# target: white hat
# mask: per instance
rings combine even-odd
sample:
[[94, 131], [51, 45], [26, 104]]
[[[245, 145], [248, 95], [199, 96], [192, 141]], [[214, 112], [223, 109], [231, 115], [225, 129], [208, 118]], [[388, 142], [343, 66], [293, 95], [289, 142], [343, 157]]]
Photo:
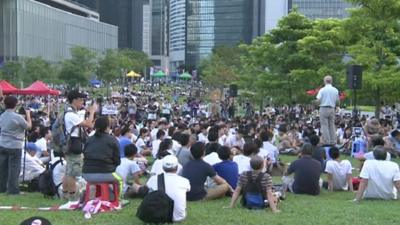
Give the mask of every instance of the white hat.
[[165, 156], [162, 160], [162, 162], [163, 168], [167, 168], [169, 169], [176, 168], [178, 165], [178, 160], [175, 156], [171, 155], [169, 155]]

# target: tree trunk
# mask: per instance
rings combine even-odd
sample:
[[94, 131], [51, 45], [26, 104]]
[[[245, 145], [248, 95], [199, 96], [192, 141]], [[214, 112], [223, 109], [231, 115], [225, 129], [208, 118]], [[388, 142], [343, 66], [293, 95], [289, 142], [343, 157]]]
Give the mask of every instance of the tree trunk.
[[380, 110], [381, 106], [381, 97], [380, 88], [378, 88], [374, 91], [375, 107], [375, 118], [378, 118], [379, 119]]

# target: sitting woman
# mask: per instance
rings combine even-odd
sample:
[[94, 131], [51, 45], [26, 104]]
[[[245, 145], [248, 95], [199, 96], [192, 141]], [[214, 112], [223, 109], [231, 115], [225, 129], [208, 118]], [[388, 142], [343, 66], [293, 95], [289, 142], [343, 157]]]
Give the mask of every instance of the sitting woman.
[[104, 183], [108, 182], [111, 183], [118, 182], [120, 190], [122, 187], [122, 180], [120, 176], [115, 172], [117, 167], [120, 163], [120, 157], [119, 146], [118, 142], [116, 138], [109, 134], [110, 130], [110, 125], [108, 117], [99, 117], [95, 122], [94, 128], [96, 129], [95, 134], [88, 139], [86, 145], [84, 149], [84, 155], [82, 173], [83, 178], [88, 182], [95, 183]]

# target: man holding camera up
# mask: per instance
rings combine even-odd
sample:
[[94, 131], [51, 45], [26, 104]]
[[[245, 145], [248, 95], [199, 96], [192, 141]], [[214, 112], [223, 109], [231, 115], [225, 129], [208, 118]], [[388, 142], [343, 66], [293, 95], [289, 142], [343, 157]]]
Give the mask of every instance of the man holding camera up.
[[71, 137], [70, 143], [68, 151], [65, 155], [65, 158], [67, 163], [66, 172], [63, 183], [63, 196], [68, 199], [68, 202], [60, 207], [60, 209], [74, 210], [79, 207], [79, 190], [76, 190], [76, 178], [82, 175], [82, 153], [85, 141], [85, 136], [86, 136], [84, 128], [88, 128], [93, 127], [94, 115], [97, 109], [97, 104], [93, 104], [89, 109], [89, 116], [86, 120], [77, 113], [83, 108], [84, 99], [86, 96], [78, 91], [74, 90], [68, 94], [67, 98], [70, 105], [66, 111], [64, 116], [65, 122], [66, 135], [70, 135]]
[[24, 145], [25, 130], [30, 129], [32, 126], [30, 111], [26, 109], [26, 121], [23, 116], [16, 113], [15, 111], [18, 101], [17, 97], [11, 96], [7, 96], [4, 100], [6, 111], [0, 115], [0, 126], [1, 130], [0, 139], [0, 193], [16, 194], [20, 194], [18, 179], [20, 174], [21, 166], [22, 149]]

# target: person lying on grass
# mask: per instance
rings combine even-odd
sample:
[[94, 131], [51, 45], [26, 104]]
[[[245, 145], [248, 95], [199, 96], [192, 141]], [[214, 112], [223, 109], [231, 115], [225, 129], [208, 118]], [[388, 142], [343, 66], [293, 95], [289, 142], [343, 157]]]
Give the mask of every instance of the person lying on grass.
[[[265, 199], [266, 199], [269, 206], [274, 213], [278, 213], [281, 211], [277, 209], [277, 204], [278, 198], [274, 194], [272, 190], [272, 179], [270, 175], [262, 172], [265, 166], [265, 162], [263, 158], [259, 156], [253, 156], [250, 161], [252, 171], [246, 171], [241, 174], [236, 188], [233, 194], [231, 201], [230, 208], [234, 208], [236, 204], [237, 200], [241, 194], [243, 194], [242, 205], [248, 208], [256, 209], [266, 208]], [[261, 192], [262, 198], [263, 206], [259, 207], [251, 207], [248, 201], [249, 201], [247, 193], [248, 185], [253, 182], [257, 182], [254, 184], [261, 188]], [[250, 182], [249, 178], [252, 180]]]

